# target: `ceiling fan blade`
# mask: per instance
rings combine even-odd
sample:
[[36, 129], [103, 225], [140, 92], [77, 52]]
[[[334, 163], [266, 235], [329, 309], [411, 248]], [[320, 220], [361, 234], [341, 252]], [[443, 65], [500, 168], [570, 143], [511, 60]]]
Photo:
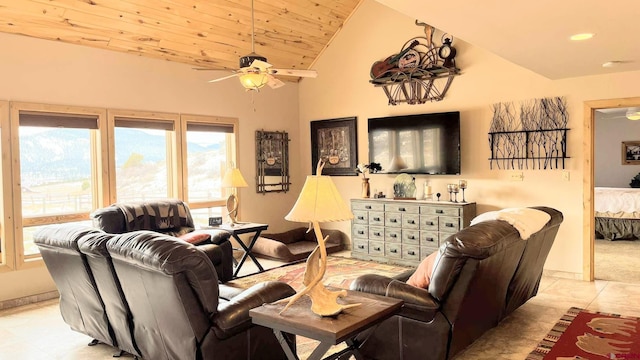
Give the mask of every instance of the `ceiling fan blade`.
[[285, 85], [285, 83], [271, 75], [267, 75], [269, 80], [268, 79], [267, 85], [269, 85], [272, 89], [276, 89]]
[[286, 76], [303, 77], [316, 78], [317, 76], [317, 71], [315, 70], [308, 70], [286, 69], [274, 69], [272, 68], [268, 70], [272, 74]]
[[234, 74], [230, 75], [215, 79], [207, 81], [210, 83], [212, 83], [228, 79], [234, 77], [238, 76], [238, 74]]
[[253, 61], [250, 66], [261, 70], [265, 70], [272, 67], [273, 66], [265, 61], [264, 61], [256, 59], [256, 60]]

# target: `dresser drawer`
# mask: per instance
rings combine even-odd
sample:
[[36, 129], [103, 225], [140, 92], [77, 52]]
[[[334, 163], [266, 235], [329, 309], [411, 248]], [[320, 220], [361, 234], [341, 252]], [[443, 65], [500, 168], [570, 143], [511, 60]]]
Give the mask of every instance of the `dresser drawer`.
[[422, 230], [430, 230], [437, 231], [438, 229], [438, 216], [428, 215], [420, 215], [420, 223], [419, 228]]
[[385, 243], [385, 256], [389, 258], [393, 258], [398, 259], [402, 257], [402, 247], [400, 243], [399, 242], [397, 243]]
[[359, 210], [354, 210], [353, 213], [354, 217], [353, 222], [355, 224], [362, 224], [366, 225], [369, 224], [369, 214], [367, 211]]
[[384, 206], [386, 212], [394, 212], [405, 213], [418, 214], [419, 212], [420, 207], [418, 205], [406, 204], [399, 203], [397, 204], [385, 204], [385, 208]]
[[369, 227], [366, 225], [355, 225], [355, 224], [352, 226], [353, 230], [353, 236], [354, 238], [365, 239], [369, 238]]
[[401, 213], [393, 212], [388, 212], [386, 213], [385, 214], [385, 226], [394, 227], [401, 227], [402, 225], [402, 215]]
[[403, 245], [405, 244], [409, 244], [416, 245], [420, 244], [420, 231], [416, 230], [407, 230], [403, 229], [402, 232], [402, 241]]
[[402, 230], [399, 228], [385, 228], [385, 242], [396, 242], [400, 243], [402, 238]]
[[370, 225], [384, 226], [384, 221], [385, 217], [384, 216], [384, 212], [383, 212], [372, 211], [368, 213], [368, 220]]
[[352, 253], [353, 252], [367, 254], [368, 252], [368, 242], [367, 240], [359, 239], [353, 239]]
[[385, 227], [371, 226], [369, 227], [368, 238], [371, 240], [383, 241], [384, 239], [385, 231]]
[[375, 241], [369, 241], [368, 245], [369, 255], [376, 256], [384, 256], [385, 254], [384, 244], [383, 242]]
[[384, 211], [384, 204], [382, 203], [370, 202], [363, 202], [356, 201], [352, 202], [352, 210], [363, 210], [367, 211], [371, 210], [376, 211]]
[[402, 248], [402, 259], [413, 261], [417, 262], [421, 260], [420, 255], [421, 255], [420, 250], [421, 249], [417, 246], [403, 245]]
[[420, 214], [427, 215], [432, 215], [441, 216], [439, 215], [448, 216], [460, 216], [460, 208], [453, 207], [435, 206], [420, 206]]
[[439, 231], [444, 232], [450, 233], [459, 231], [460, 229], [460, 218], [456, 217], [452, 217], [443, 216], [439, 217]]
[[435, 247], [436, 249], [439, 245], [439, 236], [438, 232], [430, 231], [420, 231], [420, 245], [423, 246]]
[[419, 229], [420, 221], [420, 216], [417, 214], [402, 214], [402, 226], [404, 230], [404, 228], [411, 229]]

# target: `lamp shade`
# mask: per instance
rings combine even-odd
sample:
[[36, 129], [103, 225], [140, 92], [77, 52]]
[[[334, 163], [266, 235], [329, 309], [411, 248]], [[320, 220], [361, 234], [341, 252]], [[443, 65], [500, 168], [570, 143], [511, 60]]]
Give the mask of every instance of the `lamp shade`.
[[298, 199], [289, 213], [285, 217], [286, 220], [300, 222], [310, 222], [314, 221], [321, 222], [326, 222], [343, 221], [353, 219], [353, 214], [349, 208], [342, 199], [330, 176], [314, 175], [307, 176], [307, 177]]
[[238, 168], [231, 168], [226, 171], [222, 181], [222, 186], [226, 188], [233, 187], [237, 188], [240, 187], [248, 187], [247, 183], [240, 172]]

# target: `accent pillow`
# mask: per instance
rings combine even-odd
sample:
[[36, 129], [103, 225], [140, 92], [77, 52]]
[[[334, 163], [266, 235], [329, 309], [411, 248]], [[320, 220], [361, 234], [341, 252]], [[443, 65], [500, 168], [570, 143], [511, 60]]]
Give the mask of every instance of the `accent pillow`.
[[431, 278], [433, 271], [435, 261], [439, 251], [434, 251], [421, 262], [414, 273], [409, 278], [406, 283], [412, 286], [420, 288], [427, 289], [430, 283]]
[[202, 242], [210, 239], [210, 235], [209, 234], [205, 232], [200, 232], [195, 231], [187, 233], [178, 236], [178, 238], [189, 243], [194, 244], [198, 244]]

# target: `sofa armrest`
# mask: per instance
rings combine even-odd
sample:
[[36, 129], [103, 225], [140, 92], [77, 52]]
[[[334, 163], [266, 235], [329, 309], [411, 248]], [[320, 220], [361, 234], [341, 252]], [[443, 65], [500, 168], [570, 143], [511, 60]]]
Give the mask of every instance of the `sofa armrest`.
[[415, 287], [389, 277], [373, 274], [369, 274], [358, 277], [351, 285], [349, 289], [353, 290], [395, 298], [403, 300], [404, 304], [402, 309], [400, 315], [422, 321], [429, 321], [434, 318], [435, 314], [440, 308], [439, 302], [429, 294], [428, 290]]
[[217, 229], [200, 229], [202, 230], [198, 230], [198, 232], [203, 232], [209, 234], [211, 243], [218, 245], [219, 245], [227, 241], [229, 241], [230, 235], [230, 233], [226, 231]]
[[249, 315], [249, 310], [265, 304], [289, 297], [295, 294], [295, 290], [286, 283], [275, 281], [270, 281], [257, 284], [249, 288], [225, 303], [220, 303], [217, 313], [212, 315], [212, 321], [214, 325], [214, 331], [217, 337], [221, 339], [228, 338], [249, 328], [253, 324]]

